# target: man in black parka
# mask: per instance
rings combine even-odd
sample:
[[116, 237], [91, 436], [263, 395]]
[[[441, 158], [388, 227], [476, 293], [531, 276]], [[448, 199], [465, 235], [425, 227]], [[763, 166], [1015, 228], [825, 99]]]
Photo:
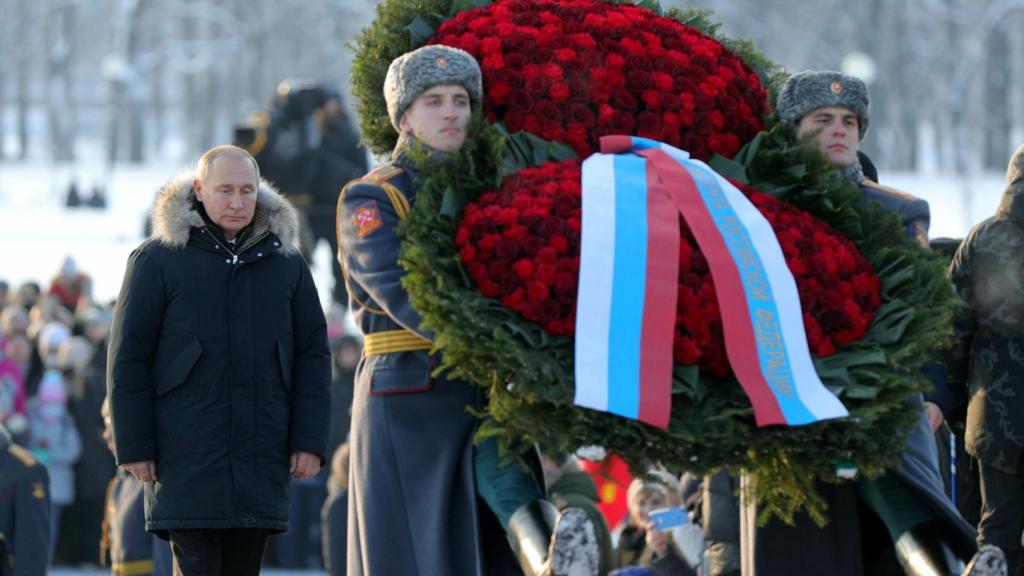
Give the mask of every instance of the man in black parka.
[[201, 157], [196, 172], [177, 178], [162, 190], [153, 212], [154, 234], [130, 255], [114, 318], [109, 351], [108, 376], [117, 463], [146, 484], [146, 528], [171, 541], [176, 574], [258, 574], [268, 535], [287, 530], [289, 475], [303, 479], [316, 475], [324, 461], [329, 420], [331, 370], [325, 320], [308, 266], [298, 251], [298, 227], [295, 209], [260, 177], [255, 160], [241, 148], [220, 145]]

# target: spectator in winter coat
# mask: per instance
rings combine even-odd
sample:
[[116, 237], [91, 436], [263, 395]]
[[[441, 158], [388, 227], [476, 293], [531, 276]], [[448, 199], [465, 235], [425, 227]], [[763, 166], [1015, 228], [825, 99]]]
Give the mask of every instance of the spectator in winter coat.
[[727, 470], [721, 470], [713, 475], [704, 476], [701, 500], [701, 519], [707, 547], [706, 553], [708, 573], [703, 576], [740, 576], [740, 533], [739, 524], [740, 516], [738, 491], [739, 487], [739, 478], [729, 474]]
[[1024, 554], [1021, 547], [1021, 535], [1024, 530], [1024, 356], [1020, 353], [1024, 339], [1024, 145], [1012, 155], [1007, 172], [1007, 186], [995, 214], [971, 229], [957, 251], [950, 268], [952, 281], [962, 302], [955, 319], [955, 345], [950, 356], [948, 375], [952, 389], [969, 398], [964, 448], [979, 462], [982, 503], [981, 519], [978, 528], [978, 543], [997, 545], [1005, 552], [1011, 574], [1024, 575]]
[[332, 418], [328, 446], [332, 454], [343, 443], [347, 442], [351, 425], [351, 414], [355, 373], [362, 353], [362, 344], [358, 338], [350, 335], [339, 337], [332, 345], [333, 350], [332, 357], [334, 365], [332, 385], [332, 406], [331, 410]]
[[17, 304], [8, 304], [1, 309], [0, 314], [0, 340], [16, 333], [26, 334], [29, 324], [29, 320], [27, 310], [23, 307]]
[[14, 333], [5, 339], [2, 350], [4, 355], [0, 359], [0, 413], [5, 414], [0, 421], [14, 437], [19, 437], [27, 432], [26, 391], [25, 375], [29, 367], [32, 353], [32, 348], [27, 336], [23, 333]]
[[55, 369], [48, 369], [43, 376], [37, 395], [30, 400], [28, 408], [29, 430], [28, 448], [47, 469], [50, 479], [50, 490], [52, 502], [51, 523], [51, 540], [55, 543], [60, 524], [62, 510], [75, 500], [74, 465], [81, 455], [81, 441], [73, 419], [67, 409], [67, 386], [61, 373]]
[[101, 520], [104, 514], [104, 501], [109, 481], [113, 477], [115, 468], [111, 454], [102, 437], [104, 428], [101, 416], [101, 407], [105, 394], [105, 373], [97, 373], [90, 366], [96, 352], [92, 343], [85, 336], [73, 336], [62, 345], [57, 354], [58, 364], [68, 385], [68, 408], [81, 440], [81, 455], [74, 467], [75, 501], [62, 512], [61, 531], [58, 535], [55, 561], [70, 564], [96, 561], [95, 545], [100, 539]]
[[76, 261], [71, 256], [67, 256], [62, 263], [59, 273], [53, 278], [49, 287], [48, 293], [57, 297], [60, 304], [70, 311], [74, 311], [82, 300], [89, 302], [91, 299], [92, 281], [90, 277], [79, 270]]
[[348, 475], [350, 448], [348, 443], [343, 443], [334, 451], [331, 462], [331, 470], [327, 485], [328, 495], [321, 512], [322, 550], [325, 568], [330, 576], [345, 576], [347, 572], [346, 552], [347, 546], [348, 511]]
[[260, 177], [254, 158], [240, 148], [219, 145], [202, 156], [196, 170], [175, 179], [161, 191], [153, 216], [153, 234], [130, 255], [114, 318], [109, 347], [108, 385], [118, 465], [146, 484], [146, 528], [171, 541], [176, 570], [187, 575], [229, 570], [235, 574], [258, 574], [269, 534], [288, 530], [289, 478], [315, 477], [324, 461], [329, 420], [330, 361], [325, 320], [309, 268], [297, 249], [298, 227], [295, 209]]

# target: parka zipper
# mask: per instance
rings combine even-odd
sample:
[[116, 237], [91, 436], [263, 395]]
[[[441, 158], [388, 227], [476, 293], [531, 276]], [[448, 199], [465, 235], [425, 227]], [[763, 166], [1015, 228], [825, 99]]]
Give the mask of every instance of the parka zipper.
[[[231, 264], [235, 264], [238, 262], [238, 253], [239, 253], [243, 252], [257, 243], [269, 235], [269, 232], [266, 232], [255, 238], [241, 248], [237, 253], [232, 250], [219, 241], [216, 235], [211, 233], [210, 235], [219, 246], [232, 256]], [[204, 227], [208, 229], [210, 227]]]

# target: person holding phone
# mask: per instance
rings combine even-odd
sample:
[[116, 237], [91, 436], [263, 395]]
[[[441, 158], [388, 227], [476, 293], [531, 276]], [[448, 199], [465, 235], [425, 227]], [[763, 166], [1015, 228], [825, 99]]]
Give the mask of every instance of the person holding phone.
[[688, 522], [688, 517], [679, 495], [679, 483], [675, 476], [662, 469], [654, 469], [634, 479], [628, 488], [627, 499], [629, 514], [628, 525], [619, 537], [619, 566], [638, 566], [649, 567], [661, 576], [696, 576], [703, 549], [703, 540], [700, 530]]

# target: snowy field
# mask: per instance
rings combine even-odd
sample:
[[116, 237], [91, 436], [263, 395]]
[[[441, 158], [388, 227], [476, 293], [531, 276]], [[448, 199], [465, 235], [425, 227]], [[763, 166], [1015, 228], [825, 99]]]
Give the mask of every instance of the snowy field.
[[[144, 219], [160, 186], [186, 167], [173, 164], [154, 164], [143, 166], [120, 166], [108, 176], [100, 169], [54, 167], [40, 163], [17, 164], [3, 163], [0, 167], [0, 277], [13, 286], [32, 279], [45, 287], [67, 254], [74, 257], [81, 269], [93, 276], [95, 297], [102, 302], [117, 296], [128, 255], [142, 239]], [[969, 180], [913, 174], [883, 174], [882, 182], [928, 200], [932, 211], [932, 237], [962, 237], [970, 226], [993, 214], [1005, 184], [1003, 173], [990, 173]], [[76, 179], [83, 194], [87, 196], [94, 182], [105, 182], [108, 190], [108, 207], [105, 211], [86, 208], [65, 209], [64, 198], [71, 178]], [[322, 297], [328, 295], [333, 281], [330, 268], [334, 261], [327, 244], [322, 242], [314, 254], [313, 270]]]

